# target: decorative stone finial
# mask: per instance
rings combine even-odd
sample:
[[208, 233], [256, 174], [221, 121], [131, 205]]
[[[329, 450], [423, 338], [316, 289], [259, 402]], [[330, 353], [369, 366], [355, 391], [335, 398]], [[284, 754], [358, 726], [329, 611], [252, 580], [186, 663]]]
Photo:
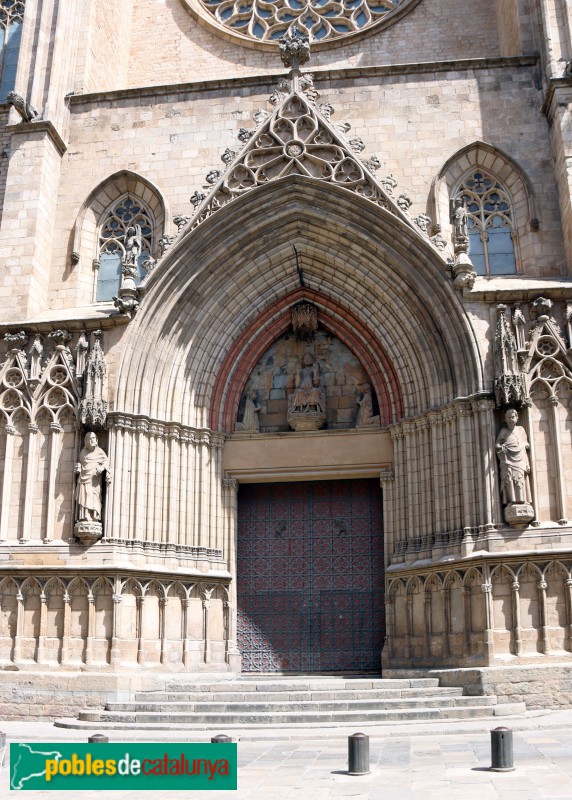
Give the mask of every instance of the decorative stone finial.
[[290, 67], [293, 72], [299, 70], [300, 66], [308, 62], [310, 57], [310, 46], [309, 37], [301, 33], [294, 25], [286, 34], [279, 39], [280, 54], [285, 67]]

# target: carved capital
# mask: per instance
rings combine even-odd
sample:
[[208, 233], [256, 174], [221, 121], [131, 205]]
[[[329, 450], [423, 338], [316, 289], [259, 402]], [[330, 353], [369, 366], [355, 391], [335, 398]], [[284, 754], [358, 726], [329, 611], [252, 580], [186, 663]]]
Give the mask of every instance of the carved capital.
[[395, 478], [395, 474], [394, 470], [390, 469], [385, 469], [380, 471], [380, 482], [381, 484], [385, 483], [389, 483], [393, 482]]
[[234, 492], [238, 491], [239, 484], [237, 479], [233, 477], [224, 477], [222, 480], [222, 485], [225, 490]]

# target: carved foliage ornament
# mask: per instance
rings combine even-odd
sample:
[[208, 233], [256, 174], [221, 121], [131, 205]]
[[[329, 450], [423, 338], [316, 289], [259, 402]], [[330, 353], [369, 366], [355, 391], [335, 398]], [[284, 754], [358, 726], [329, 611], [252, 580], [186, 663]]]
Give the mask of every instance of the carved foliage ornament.
[[[398, 217], [420, 234], [420, 229], [406, 212], [411, 201], [403, 195], [399, 203], [392, 198], [386, 187], [373, 176], [335, 129], [323, 116], [313, 103], [301, 93], [293, 91], [277, 108], [245, 146], [241, 153], [230, 162], [226, 170], [206, 198], [201, 195], [192, 200], [196, 210], [190, 227], [195, 228], [225, 205], [249, 191], [272, 181], [295, 175], [303, 176], [337, 185], [358, 194]], [[397, 182], [392, 178], [392, 187]]]
[[[343, 38], [356, 34], [380, 24], [392, 22], [409, 5], [412, 9], [418, 0], [346, 0], [342, 2], [335, 0], [244, 0], [201, 0], [199, 7], [225, 29], [251, 40], [275, 43], [296, 28], [314, 44]], [[198, 3], [188, 3], [194, 7], [199, 4]]]

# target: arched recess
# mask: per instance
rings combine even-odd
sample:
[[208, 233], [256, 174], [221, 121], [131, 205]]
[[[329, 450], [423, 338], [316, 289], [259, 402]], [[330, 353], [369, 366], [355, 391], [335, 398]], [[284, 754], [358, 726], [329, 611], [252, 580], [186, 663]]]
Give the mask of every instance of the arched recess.
[[473, 169], [482, 168], [495, 177], [502, 184], [509, 194], [513, 204], [515, 230], [517, 231], [523, 269], [535, 261], [534, 235], [540, 225], [534, 191], [531, 183], [523, 169], [509, 156], [500, 149], [488, 143], [478, 140], [458, 150], [447, 160], [433, 181], [429, 197], [428, 212], [436, 224], [440, 225], [442, 234], [447, 241], [451, 241], [452, 233], [450, 214], [450, 203], [453, 193], [465, 176]]
[[398, 377], [382, 346], [371, 336], [368, 328], [349, 311], [331, 299], [322, 297], [318, 292], [300, 287], [271, 305], [245, 328], [229, 350], [219, 370], [213, 390], [208, 427], [215, 430], [233, 431], [241, 397], [248, 378], [257, 362], [272, 343], [289, 329], [291, 324], [291, 309], [296, 303], [306, 300], [318, 307], [320, 324], [344, 343], [358, 358], [366, 370], [379, 400], [382, 426], [388, 425], [403, 417], [403, 401]]
[[129, 170], [122, 170], [109, 176], [93, 189], [80, 208], [72, 233], [72, 259], [79, 269], [92, 277], [92, 265], [98, 251], [98, 229], [105, 212], [122, 196], [129, 194], [142, 201], [152, 214], [153, 228], [152, 241], [157, 243], [165, 231], [169, 215], [166, 200], [158, 188], [146, 178]]
[[[260, 326], [260, 337], [283, 316], [287, 298], [294, 298], [300, 286], [292, 245], [296, 245], [301, 257], [305, 293], [318, 299], [331, 318], [350, 329], [347, 319], [359, 320], [368, 331], [370, 345], [356, 324], [353, 331], [371, 353], [371, 342], [377, 342], [401, 389], [403, 401], [400, 413], [409, 417], [483, 389], [483, 370], [475, 335], [460, 299], [452, 287], [445, 265], [427, 241], [394, 215], [343, 189], [296, 175], [262, 186], [229, 204], [199, 226], [184, 233], [142, 285], [146, 292], [141, 308], [130, 328], [116, 386], [115, 409], [204, 428], [214, 421], [211, 412], [216, 385], [219, 397], [229, 392], [228, 385], [221, 393], [219, 376], [230, 350], [240, 340], [236, 361], [240, 362], [253, 342], [242, 332]], [[228, 408], [225, 398], [218, 408]]]

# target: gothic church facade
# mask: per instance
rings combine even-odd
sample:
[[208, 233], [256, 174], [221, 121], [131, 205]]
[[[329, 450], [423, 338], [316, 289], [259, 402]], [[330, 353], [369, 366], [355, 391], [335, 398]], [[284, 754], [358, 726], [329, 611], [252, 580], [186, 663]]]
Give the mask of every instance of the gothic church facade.
[[[367, 672], [431, 669], [451, 681], [494, 686], [501, 696], [541, 686], [543, 703], [568, 703], [572, 634], [572, 9], [565, 0], [357, 0], [301, 3], [296, 0], [84, 0], [0, 0], [2, 40], [0, 198], [0, 684], [3, 697], [40, 698], [38, 713], [48, 714], [163, 681], [172, 673]], [[13, 699], [6, 712], [18, 716], [23, 708]]]

